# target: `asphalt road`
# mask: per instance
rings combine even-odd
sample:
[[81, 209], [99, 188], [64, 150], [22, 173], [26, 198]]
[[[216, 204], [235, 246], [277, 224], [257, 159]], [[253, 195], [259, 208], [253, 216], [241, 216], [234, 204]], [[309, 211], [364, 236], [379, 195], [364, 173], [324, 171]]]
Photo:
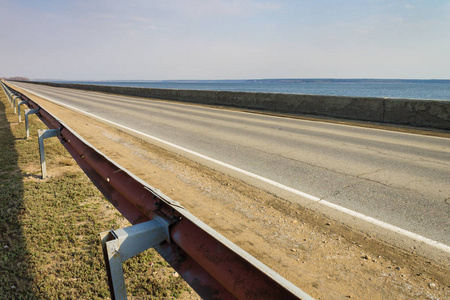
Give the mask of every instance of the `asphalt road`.
[[[277, 117], [189, 105], [96, 93], [14, 82], [18, 86], [98, 116], [191, 150], [287, 186], [444, 244], [450, 245], [450, 139], [296, 119]], [[285, 190], [209, 162], [205, 163], [293, 201], [308, 205], [308, 201]]]

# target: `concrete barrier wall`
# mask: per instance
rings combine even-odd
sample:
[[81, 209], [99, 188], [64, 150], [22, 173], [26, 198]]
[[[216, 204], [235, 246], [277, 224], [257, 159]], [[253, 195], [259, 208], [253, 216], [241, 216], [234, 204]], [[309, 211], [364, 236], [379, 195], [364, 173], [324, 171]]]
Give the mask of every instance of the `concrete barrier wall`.
[[217, 91], [187, 90], [165, 89], [109, 86], [40, 82], [29, 82], [44, 85], [132, 96], [170, 100], [211, 105], [216, 105], [283, 113], [305, 115], [313, 115], [354, 120], [379, 122], [384, 123], [450, 130], [450, 101], [440, 100], [425, 100], [359, 97], [330, 96], [295, 94], [267, 93], [245, 92]]

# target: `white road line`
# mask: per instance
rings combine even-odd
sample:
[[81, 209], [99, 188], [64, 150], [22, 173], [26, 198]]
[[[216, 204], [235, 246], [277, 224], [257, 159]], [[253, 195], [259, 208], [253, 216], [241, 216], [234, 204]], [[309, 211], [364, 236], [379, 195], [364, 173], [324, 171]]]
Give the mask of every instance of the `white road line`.
[[50, 101], [54, 103], [97, 119], [110, 124], [149, 138], [200, 158], [211, 162], [250, 177], [261, 181], [289, 192], [323, 205], [380, 227], [410, 238], [450, 254], [450, 246], [441, 243], [412, 232], [403, 229], [363, 214], [354, 211], [303, 192], [264, 177], [225, 163], [215, 159], [158, 138], [131, 128], [84, 111], [69, 105], [60, 102], [51, 98], [24, 88], [23, 89], [37, 96]]

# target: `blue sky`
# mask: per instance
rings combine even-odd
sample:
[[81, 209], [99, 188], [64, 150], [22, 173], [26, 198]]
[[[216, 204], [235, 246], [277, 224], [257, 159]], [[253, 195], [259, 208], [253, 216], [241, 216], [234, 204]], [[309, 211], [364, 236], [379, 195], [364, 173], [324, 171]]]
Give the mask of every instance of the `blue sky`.
[[36, 79], [108, 80], [213, 79], [284, 78], [387, 78], [450, 79], [450, 0], [321, 0], [273, 1], [243, 0], [166, 0], [162, 1], [144, 0], [90, 0], [68, 1], [44, 0], [40, 1], [0, 0], [1, 49], [0, 54], [0, 76], [25, 76]]

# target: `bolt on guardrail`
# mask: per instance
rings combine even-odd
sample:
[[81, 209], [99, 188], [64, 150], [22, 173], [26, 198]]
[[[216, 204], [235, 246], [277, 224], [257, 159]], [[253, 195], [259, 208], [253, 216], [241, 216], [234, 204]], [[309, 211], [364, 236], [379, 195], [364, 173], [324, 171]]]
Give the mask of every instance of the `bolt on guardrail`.
[[44, 130], [40, 129], [39, 131], [38, 129], [38, 139], [39, 145], [40, 159], [42, 175], [42, 179], [45, 179], [47, 176], [44, 145], [44, 139], [54, 137], [60, 135], [60, 129], [50, 129]]

